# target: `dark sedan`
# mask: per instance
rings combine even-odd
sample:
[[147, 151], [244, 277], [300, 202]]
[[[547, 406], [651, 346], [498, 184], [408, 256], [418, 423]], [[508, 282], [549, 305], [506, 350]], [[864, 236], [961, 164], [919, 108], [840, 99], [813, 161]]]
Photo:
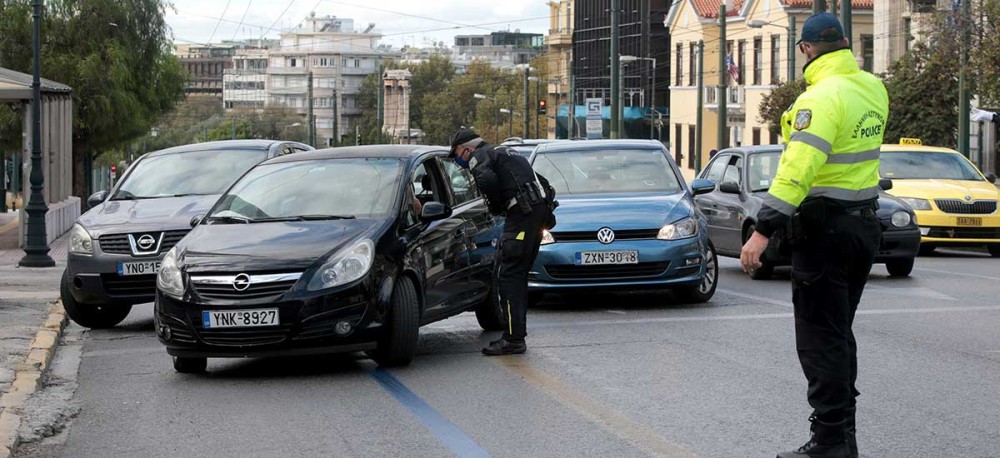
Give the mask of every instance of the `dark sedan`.
[[416, 352], [419, 326], [475, 309], [485, 328], [499, 328], [499, 308], [493, 301], [491, 272], [499, 229], [467, 172], [445, 159], [447, 152], [441, 148], [399, 145], [337, 148], [286, 156], [261, 163], [238, 180], [182, 242], [167, 254], [159, 274], [154, 315], [157, 335], [174, 359], [175, 369], [181, 372], [202, 372], [208, 357], [244, 357], [365, 351], [382, 365], [408, 364]]
[[[738, 258], [743, 244], [754, 230], [757, 214], [777, 169], [782, 149], [780, 145], [758, 146], [731, 148], [720, 151], [698, 177], [718, 183], [715, 191], [694, 197], [695, 202], [707, 219], [710, 236], [719, 254]], [[912, 270], [919, 246], [920, 236], [913, 211], [904, 202], [883, 192], [879, 192], [877, 215], [883, 227], [882, 240], [875, 263], [884, 263], [891, 276], [908, 276]], [[775, 266], [789, 265], [790, 260], [780, 253], [778, 234], [772, 240], [762, 259], [763, 266], [749, 273], [753, 279], [766, 279], [770, 277]], [[891, 182], [883, 180], [883, 187], [891, 187]]]

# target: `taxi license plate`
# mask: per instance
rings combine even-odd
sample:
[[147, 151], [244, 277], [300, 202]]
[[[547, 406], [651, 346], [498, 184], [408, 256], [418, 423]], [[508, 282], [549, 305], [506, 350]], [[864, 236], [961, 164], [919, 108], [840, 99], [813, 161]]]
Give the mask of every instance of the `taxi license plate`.
[[157, 260], [153, 261], [129, 262], [119, 262], [117, 265], [117, 272], [119, 276], [146, 275], [159, 273], [161, 262], [162, 261]]
[[982, 217], [957, 217], [957, 226], [982, 226]]
[[203, 311], [203, 328], [235, 328], [244, 327], [275, 326], [279, 325], [278, 309], [274, 308], [272, 309], [238, 310], [220, 311]]
[[576, 252], [575, 265], [597, 265], [634, 264], [638, 264], [638, 251], [634, 250], [625, 250], [621, 251], [592, 251]]

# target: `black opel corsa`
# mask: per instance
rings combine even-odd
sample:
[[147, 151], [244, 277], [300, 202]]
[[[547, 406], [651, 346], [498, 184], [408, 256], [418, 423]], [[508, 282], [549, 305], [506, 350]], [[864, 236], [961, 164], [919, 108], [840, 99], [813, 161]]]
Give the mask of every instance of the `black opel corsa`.
[[193, 230], [165, 256], [156, 282], [155, 329], [179, 372], [204, 372], [208, 357], [260, 357], [340, 352], [365, 351], [381, 365], [408, 365], [416, 352], [419, 327], [473, 309], [485, 330], [501, 328], [492, 273], [496, 242], [502, 227], [489, 213], [468, 172], [446, 159], [447, 151], [440, 147], [385, 145], [327, 149], [277, 158], [258, 164], [232, 185], [206, 216], [193, 219]]

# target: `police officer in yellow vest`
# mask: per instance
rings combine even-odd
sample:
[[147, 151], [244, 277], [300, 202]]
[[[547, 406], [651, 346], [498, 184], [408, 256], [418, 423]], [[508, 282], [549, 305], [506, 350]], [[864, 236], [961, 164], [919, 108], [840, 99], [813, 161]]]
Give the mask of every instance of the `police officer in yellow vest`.
[[855, 435], [855, 410], [857, 368], [856, 343], [852, 330], [855, 313], [880, 242], [881, 230], [874, 211], [877, 204], [879, 153], [888, 112], [888, 94], [882, 83], [874, 75], [860, 70], [837, 18], [830, 13], [817, 13], [806, 20], [798, 46], [808, 59], [803, 75], [809, 87], [783, 116], [781, 122], [786, 148], [759, 216], [755, 232], [742, 249], [741, 262], [744, 270], [760, 267], [760, 258], [773, 234], [781, 233], [781, 240], [791, 246], [796, 348], [808, 385], [807, 398], [813, 410], [810, 440], [797, 450], [778, 454], [778, 458], [811, 457], [858, 457]]

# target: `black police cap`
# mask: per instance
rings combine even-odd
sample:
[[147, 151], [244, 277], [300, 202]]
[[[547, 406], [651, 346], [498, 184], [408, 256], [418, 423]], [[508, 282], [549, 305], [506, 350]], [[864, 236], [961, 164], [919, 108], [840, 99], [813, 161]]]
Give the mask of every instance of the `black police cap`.
[[453, 134], [451, 138], [450, 145], [451, 149], [450, 156], [455, 156], [455, 147], [468, 142], [479, 137], [479, 136], [474, 130], [467, 128], [461, 128]]

